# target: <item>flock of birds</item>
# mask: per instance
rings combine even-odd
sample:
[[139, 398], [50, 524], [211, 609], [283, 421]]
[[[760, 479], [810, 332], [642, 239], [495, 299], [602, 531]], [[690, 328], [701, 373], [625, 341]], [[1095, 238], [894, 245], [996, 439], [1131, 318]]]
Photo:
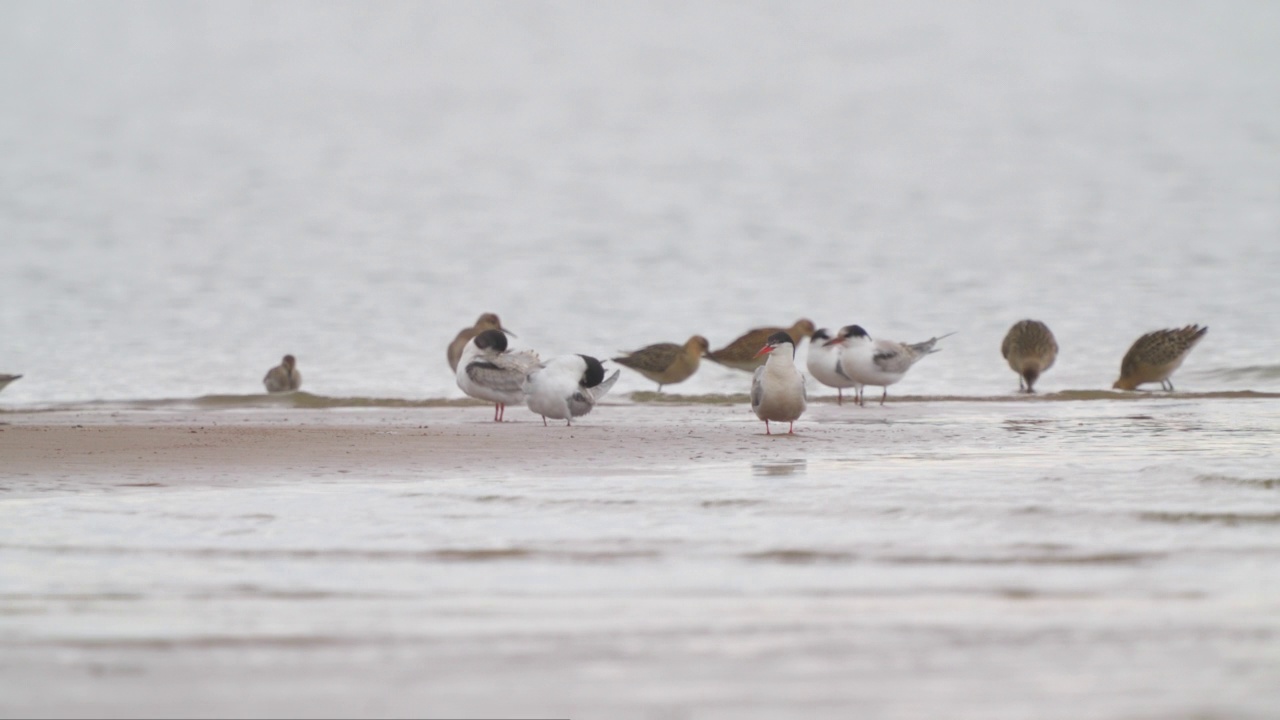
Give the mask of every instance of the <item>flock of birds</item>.
[[[853, 388], [855, 403], [864, 405], [864, 387], [882, 387], [881, 406], [886, 402], [888, 387], [900, 381], [919, 360], [937, 351], [936, 344], [950, 334], [915, 343], [873, 338], [861, 325], [846, 325], [833, 333], [817, 327], [808, 319], [799, 319], [790, 328], [770, 327], [752, 329], [721, 349], [712, 351], [706, 338], [697, 334], [682, 344], [659, 342], [611, 359], [663, 387], [685, 381], [697, 371], [703, 358], [753, 374], [750, 397], [753, 411], [766, 425], [766, 434], [771, 434], [770, 422], [788, 422], [790, 434], [807, 405], [805, 379], [794, 363], [796, 345], [806, 337], [811, 340], [805, 369], [814, 380], [837, 390], [837, 402], [843, 404], [843, 390]], [[472, 327], [462, 329], [448, 347], [447, 358], [460, 389], [471, 397], [495, 403], [494, 421], [503, 421], [507, 404], [523, 404], [542, 417], [567, 421], [588, 414], [616, 383], [620, 370], [607, 376], [601, 360], [581, 353], [543, 360], [533, 351], [508, 349], [508, 331], [495, 313], [484, 313]], [[1158, 330], [1139, 337], [1124, 356], [1114, 389], [1135, 390], [1143, 384], [1160, 382], [1162, 389], [1173, 390], [1171, 376], [1209, 329], [1195, 324], [1179, 328]], [[1036, 380], [1053, 366], [1059, 349], [1053, 333], [1042, 321], [1027, 319], [1014, 323], [1005, 336], [1000, 349], [1010, 368], [1019, 375], [1020, 390], [1032, 394]], [[269, 394], [300, 390], [302, 378], [294, 355], [287, 355], [262, 378]], [[0, 374], [0, 389], [23, 375]]]
[[[842, 327], [833, 334], [805, 319], [799, 319], [790, 328], [770, 327], [752, 329], [721, 349], [712, 351], [706, 338], [696, 334], [683, 343], [659, 343], [622, 354], [611, 361], [637, 372], [662, 387], [685, 381], [697, 371], [703, 358], [733, 368], [753, 372], [750, 398], [753, 411], [766, 425], [766, 434], [771, 434], [770, 422], [787, 422], [789, 434], [806, 407], [807, 396], [804, 376], [794, 364], [796, 345], [806, 337], [811, 338], [806, 368], [814, 380], [837, 390], [837, 402], [843, 404], [843, 390], [853, 388], [857, 405], [865, 405], [864, 387], [882, 387], [881, 405], [885, 403], [888, 387], [900, 381], [919, 360], [937, 351], [936, 344], [950, 334], [915, 343], [873, 338], [859, 324]], [[469, 396], [495, 403], [494, 421], [503, 421], [507, 404], [523, 403], [543, 418], [571, 420], [589, 413], [619, 378], [618, 369], [607, 377], [601, 360], [587, 355], [566, 355], [543, 361], [532, 350], [509, 351], [506, 330], [496, 314], [486, 312], [471, 327], [462, 329], [448, 347], [447, 358], [460, 388]], [[1207, 331], [1208, 327], [1190, 326], [1147, 333], [1135, 341], [1125, 356], [1114, 389], [1135, 390], [1141, 384], [1158, 382], [1167, 390], [1174, 389], [1170, 377]], [[1014, 323], [1004, 338], [1000, 351], [1012, 370], [1019, 375], [1020, 390], [1032, 394], [1036, 380], [1054, 364], [1059, 348], [1052, 332], [1043, 322], [1028, 319]]]

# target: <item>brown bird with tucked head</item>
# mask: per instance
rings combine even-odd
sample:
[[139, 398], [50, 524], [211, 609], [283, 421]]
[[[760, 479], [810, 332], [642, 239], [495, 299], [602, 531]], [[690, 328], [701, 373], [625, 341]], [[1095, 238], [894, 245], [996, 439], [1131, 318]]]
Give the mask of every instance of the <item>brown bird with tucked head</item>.
[[1163, 390], [1174, 391], [1170, 377], [1179, 367], [1188, 354], [1207, 332], [1208, 328], [1193, 324], [1182, 328], [1158, 330], [1145, 334], [1135, 341], [1122, 360], [1120, 377], [1113, 385], [1113, 389], [1136, 390], [1138, 386], [1145, 383], [1160, 382]]
[[767, 360], [767, 356], [757, 354], [761, 347], [769, 342], [770, 337], [778, 333], [786, 333], [796, 345], [804, 338], [810, 337], [816, 330], [814, 323], [807, 319], [799, 319], [790, 328], [768, 327], [752, 329], [724, 347], [713, 352], [707, 353], [706, 357], [722, 365], [750, 372], [764, 365]]
[[468, 342], [480, 333], [489, 330], [499, 330], [503, 332], [508, 332], [502, 327], [499, 317], [493, 313], [483, 313], [472, 327], [462, 329], [448, 346], [447, 357], [450, 368], [456, 373], [457, 367], [463, 351]]
[[705, 337], [698, 335], [690, 337], [683, 345], [672, 343], [661, 343], [648, 346], [628, 353], [624, 356], [613, 358], [614, 362], [637, 371], [658, 384], [658, 392], [665, 385], [680, 383], [692, 376], [698, 369], [701, 358], [709, 349], [709, 343]]
[[1015, 323], [1008, 331], [1002, 343], [1001, 352], [1011, 368], [1020, 375], [1020, 390], [1027, 393], [1034, 393], [1033, 387], [1037, 379], [1054, 364], [1058, 350], [1055, 337], [1045, 323], [1036, 320], [1026, 319]]
[[302, 381], [301, 373], [296, 369], [296, 358], [290, 354], [283, 357], [281, 365], [271, 368], [263, 378], [264, 386], [269, 393], [275, 393], [295, 391], [300, 388]]

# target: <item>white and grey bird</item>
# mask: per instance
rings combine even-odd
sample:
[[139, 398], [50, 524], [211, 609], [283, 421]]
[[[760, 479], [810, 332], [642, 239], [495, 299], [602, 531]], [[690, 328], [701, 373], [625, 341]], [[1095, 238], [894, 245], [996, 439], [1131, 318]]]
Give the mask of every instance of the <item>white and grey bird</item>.
[[264, 386], [269, 393], [279, 393], [296, 391], [300, 389], [302, 382], [302, 377], [296, 366], [296, 359], [292, 354], [284, 355], [281, 364], [270, 369], [263, 378]]
[[572, 425], [572, 418], [588, 414], [600, 399], [604, 397], [618, 379], [620, 371], [616, 370], [606, 379], [603, 364], [596, 358], [584, 355], [566, 355], [553, 358], [530, 370], [524, 384], [528, 409], [542, 416], [545, 427], [547, 418], [566, 420], [566, 425]]
[[460, 389], [469, 396], [495, 403], [494, 422], [500, 422], [504, 420], [506, 404], [523, 404], [525, 398], [523, 385], [528, 374], [537, 367], [540, 361], [536, 353], [529, 351], [508, 351], [507, 337], [501, 330], [489, 329], [481, 332], [467, 342], [460, 357], [456, 373], [456, 380]]
[[0, 374], [0, 391], [2, 389], [12, 382], [24, 376], [20, 374]]
[[842, 404], [842, 390], [856, 386], [854, 382], [839, 373], [840, 358], [844, 346], [830, 335], [827, 329], [823, 328], [814, 332], [810, 339], [806, 364], [809, 374], [819, 383], [837, 389], [838, 404]]
[[757, 352], [757, 356], [767, 355], [765, 364], [757, 369], [753, 377], [751, 396], [752, 408], [758, 418], [766, 422], [766, 434], [771, 434], [770, 421], [789, 423], [789, 434], [794, 434], [794, 421], [800, 418], [806, 408], [806, 395], [804, 378], [794, 364], [795, 345], [790, 335], [785, 332], [778, 332], [769, 336], [765, 345]]
[[915, 363], [927, 355], [937, 351], [934, 347], [937, 341], [955, 333], [938, 336], [922, 342], [910, 344], [888, 340], [873, 340], [861, 326], [851, 325], [839, 329], [836, 340], [844, 346], [840, 360], [840, 373], [854, 384], [857, 404], [865, 405], [863, 394], [864, 385], [879, 386], [884, 389], [880, 405], [883, 405], [887, 396], [887, 387], [900, 381]]

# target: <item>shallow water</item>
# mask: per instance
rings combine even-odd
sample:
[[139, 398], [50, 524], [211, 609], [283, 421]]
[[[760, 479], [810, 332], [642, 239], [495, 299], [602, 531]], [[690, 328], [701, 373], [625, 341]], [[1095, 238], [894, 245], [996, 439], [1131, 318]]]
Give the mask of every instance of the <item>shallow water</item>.
[[[998, 350], [1004, 331], [1020, 317], [1039, 317], [1056, 330], [1063, 354], [1041, 383], [1045, 391], [1110, 387], [1128, 344], [1148, 330], [1197, 322], [1212, 328], [1176, 378], [1179, 390], [1280, 390], [1280, 334], [1272, 331], [1280, 294], [1280, 8], [1269, 3], [1184, 3], [1173, 9], [1155, 0], [1115, 7], [1064, 2], [999, 4], [978, 12], [935, 1], [873, 4], [809, 3], [805, 9], [717, 2], [605, 8], [578, 2], [313, 8], [306, 3], [222, 4], [194, 8], [9, 2], [0, 9], [0, 90], [17, 100], [0, 117], [0, 338], [0, 372], [27, 374], [0, 394], [3, 405], [259, 393], [262, 374], [288, 351], [298, 356], [306, 390], [323, 396], [424, 399], [460, 396], [444, 361], [444, 345], [483, 311], [498, 311], [523, 344], [549, 355], [576, 352], [599, 355], [702, 333], [718, 348], [748, 328], [809, 317], [827, 328], [858, 322], [876, 336], [912, 341], [956, 331], [899, 386], [903, 394], [1001, 395], [1017, 387]], [[744, 374], [711, 366], [677, 389], [692, 394], [745, 392]], [[625, 370], [616, 392], [654, 389], [652, 384]]]
[[[118, 713], [387, 714], [607, 717], [847, 717], [852, 710], [873, 717], [1269, 717], [1280, 698], [1274, 678], [1280, 659], [1280, 485], [1272, 441], [1280, 427], [1272, 400], [1149, 398], [1133, 402], [908, 403], [888, 408], [815, 407], [793, 437], [766, 438], [742, 406], [605, 406], [584, 420], [579, 432], [677, 422], [694, 432], [727, 423], [741, 439], [731, 462], [679, 457], [637, 465], [623, 461], [586, 473], [473, 465], [464, 473], [442, 466], [246, 474], [229, 466], [235, 487], [205, 485], [177, 469], [113, 479], [110, 465], [83, 474], [80, 491], [34, 491], [0, 503], [0, 635], [5, 643], [3, 711], [22, 715], [40, 708]], [[349, 423], [412, 428], [488, 411], [460, 408], [265, 411], [258, 422]], [[46, 414], [55, 423], [120, 423], [114, 413]], [[168, 411], [132, 412], [124, 422], [164, 422]], [[63, 695], [50, 705], [43, 685], [53, 678]]]
[[[1280, 372], [1280, 4], [1003, 2], [982, 9], [924, 0], [889, 3], [606, 5], [576, 2], [344, 5], [229, 3], [186, 5], [7, 2], [0, 11], [0, 196], [0, 372], [27, 375], [0, 393], [0, 423], [63, 422], [73, 412], [160, 422], [190, 411], [314, 422], [412, 421], [416, 413], [486, 414], [462, 402], [443, 358], [447, 342], [482, 311], [498, 312], [528, 348], [599, 355], [704, 333], [716, 348], [750, 327], [810, 317], [823, 327], [860, 323], [877, 336], [913, 341], [956, 330], [890, 394], [890, 409], [813, 406], [791, 459], [754, 453], [758, 430], [743, 406], [748, 375], [709, 365], [667, 397], [625, 369], [611, 401], [584, 424], [740, 423], [740, 461], [651, 465], [591, 476], [409, 470], [362, 476], [244, 478], [247, 488], [122, 486], [180, 480], [160, 476], [0, 500], [0, 712], [34, 713], [57, 676], [62, 709], [120, 714], [202, 707], [234, 713], [529, 714], [616, 717], [876, 716], [881, 717], [1270, 717], [1280, 702], [1280, 524], [1274, 456]], [[1175, 377], [1177, 395], [1110, 393], [1123, 351], [1143, 331], [1195, 322], [1212, 328]], [[1047, 321], [1063, 349], [1035, 398], [1021, 398], [998, 350], [1005, 329], [1024, 316]], [[305, 393], [259, 396], [261, 375], [287, 351], [299, 356]]]

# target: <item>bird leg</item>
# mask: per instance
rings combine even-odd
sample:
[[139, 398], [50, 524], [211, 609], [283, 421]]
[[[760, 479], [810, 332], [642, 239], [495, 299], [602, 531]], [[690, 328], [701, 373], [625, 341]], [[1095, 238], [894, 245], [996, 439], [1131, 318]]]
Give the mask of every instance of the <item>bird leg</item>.
[[765, 419], [766, 425], [766, 433], [767, 435], [771, 435], [770, 427], [769, 425], [769, 421]]
[[886, 385], [883, 389], [882, 398], [879, 405], [883, 406], [887, 397], [887, 387]]
[[544, 414], [542, 417], [544, 423], [544, 427], [546, 427], [548, 426], [547, 422], [546, 417]]
[[838, 394], [838, 405], [842, 405], [842, 390], [841, 388], [837, 388]]
[[794, 421], [793, 421], [789, 423], [789, 430], [788, 434], [793, 435], [794, 435]]

